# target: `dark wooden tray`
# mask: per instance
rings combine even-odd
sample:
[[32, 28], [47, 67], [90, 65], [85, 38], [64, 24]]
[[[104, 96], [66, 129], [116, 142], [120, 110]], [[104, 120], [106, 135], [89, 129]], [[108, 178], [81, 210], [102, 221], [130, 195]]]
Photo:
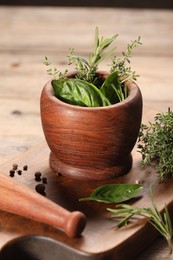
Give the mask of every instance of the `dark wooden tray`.
[[[40, 171], [48, 180], [46, 187], [46, 197], [51, 200], [61, 205], [70, 211], [79, 210], [83, 212], [87, 218], [87, 225], [81, 237], [72, 239], [67, 237], [62, 231], [41, 223], [34, 221], [12, 214], [0, 211], [0, 228], [1, 232], [0, 239], [0, 247], [4, 246], [7, 242], [15, 238], [25, 235], [33, 235], [46, 236], [50, 242], [49, 238], [54, 240], [54, 244], [58, 251], [57, 259], [127, 259], [131, 259], [135, 256], [155, 239], [159, 235], [145, 219], [137, 219], [129, 225], [115, 231], [115, 224], [114, 220], [110, 218], [110, 213], [106, 211], [107, 206], [114, 207], [114, 205], [94, 202], [79, 202], [79, 198], [88, 196], [96, 187], [106, 183], [135, 183], [136, 179], [144, 182], [144, 188], [142, 192], [143, 197], [135, 202], [136, 206], [142, 207], [152, 205], [148, 193], [149, 184], [153, 184], [154, 198], [159, 207], [159, 211], [163, 210], [166, 203], [171, 211], [173, 207], [172, 191], [173, 183], [172, 179], [166, 183], [158, 184], [157, 175], [155, 171], [141, 170], [140, 163], [141, 158], [135, 146], [133, 153], [133, 169], [126, 175], [109, 181], [99, 182], [90, 182], [78, 181], [59, 176], [50, 169], [49, 164], [49, 150], [46, 143], [41, 143], [22, 155], [0, 166], [0, 171], [8, 175], [13, 163], [17, 163], [22, 170], [23, 165], [28, 165], [28, 170], [22, 172], [22, 176], [15, 175], [14, 180], [24, 184], [35, 190], [36, 182], [34, 176], [35, 171]], [[151, 120], [156, 112], [145, 108], [143, 121]], [[52, 247], [47, 247], [47, 252], [52, 253]]]

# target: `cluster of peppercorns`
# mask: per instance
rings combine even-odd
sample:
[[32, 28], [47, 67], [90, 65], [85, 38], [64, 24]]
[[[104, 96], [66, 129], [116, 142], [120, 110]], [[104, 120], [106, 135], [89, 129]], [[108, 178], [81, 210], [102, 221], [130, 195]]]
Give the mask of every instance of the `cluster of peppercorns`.
[[42, 183], [37, 184], [35, 188], [36, 191], [41, 194], [43, 195], [47, 194], [45, 192], [45, 184], [47, 184], [47, 178], [45, 177], [41, 177], [42, 173], [41, 175], [41, 172], [35, 172], [35, 181], [40, 182], [42, 181]]
[[[41, 183], [40, 183], [35, 186], [35, 190], [39, 193], [43, 195], [46, 195], [45, 190], [45, 184], [47, 184], [47, 179], [46, 177], [42, 177], [42, 176], [41, 172], [35, 172], [35, 181], [39, 182], [43, 182]], [[14, 177], [16, 172], [18, 175], [22, 175], [22, 171], [26, 171], [28, 170], [28, 166], [26, 165], [23, 166], [22, 170], [18, 168], [18, 163], [17, 165], [16, 163], [12, 165], [12, 169], [9, 171], [9, 175], [10, 177]]]
[[[16, 172], [18, 175], [22, 175], [22, 170], [20, 169], [18, 169], [18, 165], [16, 164], [14, 164], [13, 163], [12, 168], [9, 172], [10, 177], [14, 177], [15, 175]], [[23, 171], [27, 171], [28, 170], [28, 166], [26, 165], [23, 166]]]

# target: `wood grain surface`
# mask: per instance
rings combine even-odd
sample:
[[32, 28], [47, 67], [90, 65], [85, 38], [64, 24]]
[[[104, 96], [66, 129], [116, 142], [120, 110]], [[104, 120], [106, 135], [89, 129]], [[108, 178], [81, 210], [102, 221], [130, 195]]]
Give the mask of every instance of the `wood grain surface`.
[[[44, 142], [34, 147], [27, 152], [2, 165], [0, 169], [5, 175], [9, 176], [9, 171], [14, 163], [18, 165], [19, 169], [22, 169], [23, 165], [28, 165], [28, 171], [22, 171], [22, 175], [15, 174], [13, 178], [18, 184], [24, 184], [30, 187], [34, 191], [36, 183], [34, 176], [35, 171], [40, 171], [44, 177], [47, 177], [48, 182], [46, 186], [46, 197], [70, 211], [81, 211], [87, 216], [87, 225], [81, 237], [70, 239], [59, 230], [47, 225], [34, 221], [34, 215], [32, 220], [22, 217], [2, 211], [0, 215], [1, 229], [0, 245], [2, 246], [11, 239], [24, 235], [35, 234], [40, 234], [52, 238], [61, 243], [62, 248], [62, 252], [66, 252], [66, 247], [71, 246], [71, 250], [75, 249], [80, 260], [86, 256], [90, 259], [111, 259], [127, 259], [127, 257], [133, 258], [150, 244], [159, 235], [151, 226], [146, 219], [136, 219], [127, 227], [115, 231], [115, 221], [111, 219], [111, 214], [106, 211], [107, 206], [114, 207], [114, 205], [94, 202], [79, 202], [79, 198], [86, 197], [97, 187], [106, 183], [133, 183], [137, 180], [144, 184], [144, 188], [141, 194], [143, 197], [132, 204], [141, 207], [147, 207], [151, 205], [148, 189], [151, 183], [154, 191], [154, 197], [160, 211], [162, 211], [166, 202], [171, 213], [173, 213], [172, 189], [173, 181], [160, 184], [157, 179], [157, 175], [155, 171], [148, 172], [140, 169], [140, 156], [136, 148], [133, 151], [133, 169], [126, 175], [109, 181], [91, 182], [73, 180], [67, 177], [59, 176], [49, 168], [49, 150], [47, 144]], [[143, 120], [146, 121], [151, 119], [155, 111], [149, 110], [145, 110]], [[25, 199], [30, 194], [26, 192]], [[33, 214], [30, 206], [31, 213], [28, 213], [29, 216]], [[17, 198], [13, 195], [14, 203]], [[14, 187], [15, 191], [18, 186]], [[24, 206], [27, 208], [27, 204]], [[13, 190], [12, 186], [10, 189]]]
[[[66, 56], [70, 47], [74, 47], [78, 55], [86, 55], [92, 50], [94, 30], [98, 25], [102, 35], [109, 36], [118, 33], [117, 46], [117, 54], [120, 54], [128, 42], [140, 35], [143, 45], [135, 50], [131, 64], [140, 76], [137, 82], [141, 89], [143, 96], [144, 106], [157, 111], [165, 112], [169, 105], [172, 110], [173, 96], [173, 36], [172, 32], [173, 20], [173, 10], [130, 9], [102, 8], [76, 8], [6, 7], [0, 6], [0, 28], [1, 32], [0, 43], [0, 115], [1, 122], [0, 129], [0, 164], [6, 162], [15, 156], [22, 154], [36, 144], [44, 141], [40, 118], [39, 105], [40, 93], [45, 83], [50, 78], [45, 74], [46, 69], [42, 63], [45, 55], [49, 57], [57, 66], [61, 70], [65, 70], [67, 61]], [[173, 259], [168, 254], [167, 246], [163, 238], [159, 238], [140, 254], [137, 259]], [[22, 218], [16, 218], [14, 225], [4, 224], [5, 233], [12, 229], [14, 237], [22, 233], [22, 223], [26, 223]], [[40, 224], [32, 222], [38, 232]], [[45, 234], [49, 234], [50, 228], [44, 227]], [[14, 219], [11, 214], [8, 217], [12, 224]], [[107, 69], [107, 61], [102, 66], [103, 70]], [[40, 162], [35, 162], [36, 167], [41, 168]], [[7, 237], [2, 233], [1, 238], [7, 241]], [[28, 179], [28, 183], [32, 186], [33, 182]], [[4, 218], [3, 211], [0, 218]], [[25, 225], [27, 231], [30, 228]]]
[[[72, 238], [81, 236], [81, 234], [86, 224], [86, 218], [83, 213], [78, 211], [70, 212], [58, 205], [49, 200], [44, 197], [46, 194], [44, 190], [45, 186], [44, 182], [37, 185], [35, 189], [37, 192], [33, 191], [26, 186], [19, 183], [14, 180], [15, 173], [22, 175], [22, 170], [17, 170], [14, 174], [14, 170], [10, 170], [10, 177], [9, 177], [2, 173], [0, 173], [0, 207], [1, 211], [3, 211], [41, 222], [63, 230], [66, 234], [68, 236]], [[35, 180], [40, 182], [41, 178], [35, 177]], [[24, 165], [23, 169], [27, 168]], [[46, 178], [46, 185], [47, 183], [47, 176]], [[38, 187], [44, 187], [41, 189]]]

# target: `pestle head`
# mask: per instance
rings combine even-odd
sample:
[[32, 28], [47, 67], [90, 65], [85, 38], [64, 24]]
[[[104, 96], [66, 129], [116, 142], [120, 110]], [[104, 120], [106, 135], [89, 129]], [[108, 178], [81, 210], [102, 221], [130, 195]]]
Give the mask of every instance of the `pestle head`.
[[79, 237], [83, 231], [86, 225], [86, 219], [85, 215], [81, 212], [77, 211], [73, 211], [75, 212], [70, 213], [68, 217], [67, 218], [65, 228], [65, 232], [68, 236], [72, 238], [75, 237]]

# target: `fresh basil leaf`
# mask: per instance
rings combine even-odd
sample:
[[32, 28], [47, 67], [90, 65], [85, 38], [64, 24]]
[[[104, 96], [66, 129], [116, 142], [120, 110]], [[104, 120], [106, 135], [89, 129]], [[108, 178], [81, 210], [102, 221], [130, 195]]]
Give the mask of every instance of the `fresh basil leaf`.
[[83, 80], [72, 78], [68, 78], [66, 79], [52, 80], [52, 82], [51, 83], [56, 97], [65, 102], [70, 104], [88, 107], [95, 107], [111, 105], [109, 101], [101, 92], [96, 86]]
[[134, 197], [139, 194], [139, 193], [143, 187], [143, 185], [139, 184], [106, 184], [95, 189], [91, 195], [87, 198], [81, 198], [80, 201], [84, 201], [89, 200], [101, 202], [110, 203], [120, 203], [128, 200]]
[[101, 87], [100, 91], [107, 97], [111, 104], [114, 104], [119, 102], [123, 100], [124, 98], [123, 92], [119, 79], [118, 72], [116, 71], [114, 72], [108, 76]]

